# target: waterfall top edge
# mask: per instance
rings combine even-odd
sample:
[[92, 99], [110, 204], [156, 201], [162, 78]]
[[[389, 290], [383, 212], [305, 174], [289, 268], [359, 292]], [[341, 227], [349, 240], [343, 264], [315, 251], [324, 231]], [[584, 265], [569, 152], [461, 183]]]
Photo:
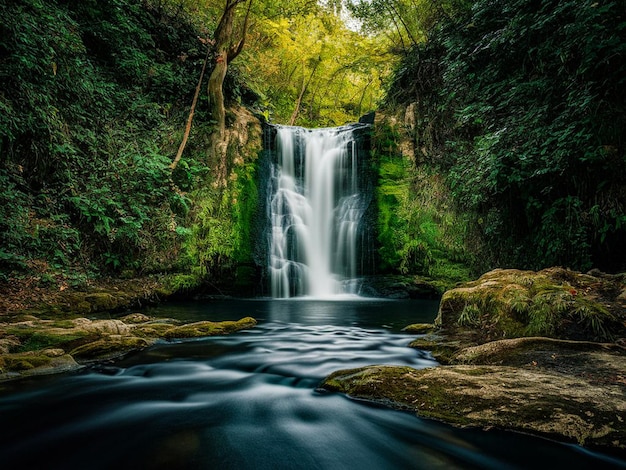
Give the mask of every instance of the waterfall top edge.
[[300, 126], [293, 126], [282, 124], [278, 124], [266, 123], [265, 125], [279, 129], [288, 129], [301, 130], [306, 132], [329, 131], [340, 131], [372, 127], [372, 125], [367, 123], [360, 123], [356, 122], [354, 123], [348, 123], [340, 126], [328, 127], [308, 128]]

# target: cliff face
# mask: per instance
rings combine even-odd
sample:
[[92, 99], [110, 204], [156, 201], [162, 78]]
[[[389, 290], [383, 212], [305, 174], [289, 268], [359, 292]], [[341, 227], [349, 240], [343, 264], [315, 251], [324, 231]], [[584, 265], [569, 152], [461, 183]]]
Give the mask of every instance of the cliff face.
[[416, 145], [415, 134], [418, 130], [413, 107], [400, 107], [396, 112], [386, 111], [377, 112], [372, 139], [372, 159], [377, 178], [376, 199], [378, 214], [376, 226], [379, 249], [379, 272], [386, 273], [413, 274], [432, 279], [441, 292], [477, 274], [475, 259], [477, 255], [478, 241], [472, 231], [474, 216], [470, 211], [463, 211], [456, 202], [450, 189], [447, 176], [434, 165], [424, 161], [422, 150]]

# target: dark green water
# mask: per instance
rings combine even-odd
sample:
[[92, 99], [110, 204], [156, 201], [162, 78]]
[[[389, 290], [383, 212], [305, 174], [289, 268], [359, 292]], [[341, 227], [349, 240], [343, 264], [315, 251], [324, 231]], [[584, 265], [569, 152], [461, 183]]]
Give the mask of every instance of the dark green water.
[[395, 364], [423, 368], [437, 365], [428, 353], [406, 348], [412, 337], [399, 331], [409, 323], [432, 321], [436, 313], [436, 302], [402, 301], [367, 300], [331, 301], [295, 300], [242, 300], [165, 305], [147, 313], [190, 320], [222, 320], [253, 316], [260, 321], [256, 328], [229, 336], [159, 343], [152, 348], [114, 363], [97, 366], [75, 374], [35, 379], [14, 383], [0, 393], [0, 466], [5, 469], [359, 469], [563, 468], [572, 469], [626, 468], [626, 461], [586, 451], [579, 447], [513, 433], [457, 429], [441, 423], [417, 418], [414, 414], [394, 411], [315, 390], [320, 380], [334, 370], [374, 364]]

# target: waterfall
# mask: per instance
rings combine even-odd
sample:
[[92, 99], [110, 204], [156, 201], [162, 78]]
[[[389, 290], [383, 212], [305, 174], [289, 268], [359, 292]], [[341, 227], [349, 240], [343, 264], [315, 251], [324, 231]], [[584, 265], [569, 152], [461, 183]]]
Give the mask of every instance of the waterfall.
[[362, 218], [368, 203], [363, 194], [361, 180], [363, 162], [359, 157], [359, 130], [367, 129], [368, 125], [357, 124], [338, 128], [310, 129], [288, 126], [275, 126], [275, 151], [273, 155], [267, 205], [269, 229], [268, 234], [269, 275], [272, 296], [279, 298], [299, 296], [327, 297], [345, 293], [355, 293], [355, 283], [351, 281], [360, 274], [360, 253], [363, 242]]

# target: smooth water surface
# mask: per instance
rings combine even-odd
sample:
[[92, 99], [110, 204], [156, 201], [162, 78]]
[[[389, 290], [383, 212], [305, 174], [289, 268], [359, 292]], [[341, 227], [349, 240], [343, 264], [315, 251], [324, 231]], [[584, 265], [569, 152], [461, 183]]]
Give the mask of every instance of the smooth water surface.
[[116, 363], [92, 367], [79, 373], [4, 384], [0, 392], [0, 464], [2, 468], [47, 469], [364, 469], [544, 468], [624, 468], [626, 464], [579, 448], [513, 433], [462, 430], [406, 413], [351, 400], [341, 395], [315, 391], [320, 380], [332, 371], [374, 364], [393, 364], [424, 368], [438, 365], [428, 353], [406, 347], [412, 337], [399, 331], [407, 324], [434, 320], [437, 302], [364, 300], [342, 301], [286, 300], [239, 300], [161, 306], [148, 314], [192, 320], [222, 320], [253, 316], [260, 321], [256, 328], [228, 336], [161, 343]]

